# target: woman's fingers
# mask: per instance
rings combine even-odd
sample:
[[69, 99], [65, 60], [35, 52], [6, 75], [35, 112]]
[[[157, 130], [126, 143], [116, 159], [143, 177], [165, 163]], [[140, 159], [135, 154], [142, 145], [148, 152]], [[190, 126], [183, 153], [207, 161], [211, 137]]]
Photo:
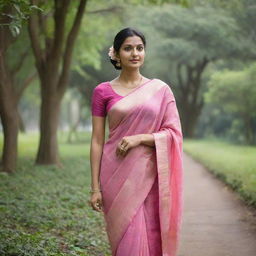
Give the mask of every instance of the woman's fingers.
[[95, 204], [97, 203], [92, 203], [93, 210], [99, 211], [99, 207]]
[[91, 205], [94, 211], [95, 210], [99, 212], [101, 211], [101, 208], [99, 204], [95, 203], [91, 203]]
[[121, 155], [124, 156], [127, 154], [128, 149], [126, 147], [125, 149], [121, 151]]
[[125, 156], [127, 154], [128, 148], [129, 143], [123, 140], [121, 140], [118, 144], [116, 152], [117, 156], [119, 155], [121, 156]]
[[93, 204], [93, 207], [96, 211], [101, 212], [102, 212], [102, 204], [99, 202], [97, 202]]
[[120, 151], [121, 147], [121, 142], [119, 142], [116, 149], [116, 154], [117, 156], [121, 155], [121, 149]]
[[88, 202], [93, 209], [94, 210], [99, 211], [97, 212], [102, 212], [102, 200], [98, 198], [98, 199], [95, 200], [95, 199], [88, 200]]

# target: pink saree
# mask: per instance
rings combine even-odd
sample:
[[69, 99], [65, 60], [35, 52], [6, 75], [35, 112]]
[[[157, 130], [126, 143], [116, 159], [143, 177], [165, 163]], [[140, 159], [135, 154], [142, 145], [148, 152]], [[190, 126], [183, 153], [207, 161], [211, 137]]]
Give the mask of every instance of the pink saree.
[[[174, 96], [169, 86], [159, 79], [154, 79], [141, 85], [113, 105], [108, 111], [109, 136], [104, 146], [101, 162], [100, 175], [100, 182], [103, 200], [103, 210], [107, 233], [113, 256], [176, 256], [179, 242], [179, 238], [182, 216], [183, 202], [182, 187], [183, 181], [182, 154], [182, 134], [179, 116]], [[140, 145], [129, 150], [126, 156], [122, 157], [115, 154], [117, 144], [123, 137], [143, 133], [153, 134], [155, 141], [155, 147]]]

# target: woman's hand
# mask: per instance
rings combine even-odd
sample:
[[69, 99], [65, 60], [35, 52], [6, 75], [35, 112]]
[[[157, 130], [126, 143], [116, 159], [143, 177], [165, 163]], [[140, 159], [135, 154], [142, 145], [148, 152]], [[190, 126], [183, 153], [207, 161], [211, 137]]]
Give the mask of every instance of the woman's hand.
[[91, 194], [91, 198], [89, 202], [91, 205], [94, 211], [95, 210], [99, 212], [102, 212], [103, 211], [102, 207], [103, 205], [102, 200], [102, 196], [101, 192], [95, 192]]
[[139, 145], [140, 143], [141, 145], [141, 134], [136, 134], [138, 135], [127, 136], [123, 137], [121, 141], [118, 144], [116, 151], [117, 156], [124, 156], [128, 153], [129, 149], [130, 149]]

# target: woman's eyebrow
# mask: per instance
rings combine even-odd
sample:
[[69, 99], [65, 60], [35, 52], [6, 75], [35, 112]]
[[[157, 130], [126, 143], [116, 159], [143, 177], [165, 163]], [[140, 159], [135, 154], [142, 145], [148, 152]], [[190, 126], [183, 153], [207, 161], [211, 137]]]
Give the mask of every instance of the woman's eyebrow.
[[[126, 44], [123, 46], [133, 46], [132, 44]], [[142, 46], [141, 45], [143, 46], [143, 44], [138, 44], [134, 46]]]

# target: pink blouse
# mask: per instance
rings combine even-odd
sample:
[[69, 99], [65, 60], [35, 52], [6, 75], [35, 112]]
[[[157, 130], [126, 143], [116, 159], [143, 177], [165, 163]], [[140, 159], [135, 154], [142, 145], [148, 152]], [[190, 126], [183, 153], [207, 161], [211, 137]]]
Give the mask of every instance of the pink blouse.
[[92, 115], [105, 117], [106, 116], [108, 111], [113, 104], [120, 99], [124, 97], [116, 93], [112, 88], [110, 84], [110, 82], [103, 82], [96, 86], [93, 91], [91, 103], [91, 111]]
[[[91, 103], [91, 111], [92, 115], [97, 116], [105, 117], [111, 106], [119, 100], [127, 96], [122, 96], [118, 94], [113, 90], [111, 85], [109, 81], [105, 82], [103, 82], [96, 86], [93, 90], [92, 98]], [[138, 88], [148, 83], [151, 79], [142, 84], [133, 90], [134, 91]]]

